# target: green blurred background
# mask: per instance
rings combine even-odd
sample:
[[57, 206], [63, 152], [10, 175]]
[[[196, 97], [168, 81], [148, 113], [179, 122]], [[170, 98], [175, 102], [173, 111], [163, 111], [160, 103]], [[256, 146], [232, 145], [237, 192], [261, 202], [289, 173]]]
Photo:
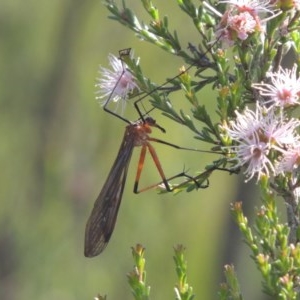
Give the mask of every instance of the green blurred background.
[[[249, 188], [237, 183], [237, 176], [220, 173], [212, 175], [209, 189], [174, 195], [160, 195], [154, 190], [137, 195], [132, 192], [139, 149], [134, 152], [116, 228], [108, 247], [101, 256], [91, 259], [83, 257], [83, 245], [85, 224], [97, 196], [113, 163], [123, 136], [125, 124], [103, 111], [95, 99], [95, 81], [99, 64], [107, 66], [107, 53], [117, 54], [119, 49], [133, 47], [136, 55], [141, 57], [141, 64], [145, 74], [158, 84], [177, 73], [183, 62], [152, 45], [140, 41], [127, 29], [107, 18], [108, 12], [99, 0], [1, 1], [0, 20], [1, 48], [0, 64], [1, 68], [0, 94], [1, 104], [1, 167], [0, 254], [0, 299], [92, 299], [98, 293], [107, 294], [109, 299], [131, 299], [131, 293], [126, 280], [126, 275], [133, 267], [130, 247], [140, 242], [146, 247], [147, 267], [147, 281], [151, 288], [152, 299], [174, 299], [173, 287], [176, 281], [172, 257], [174, 244], [183, 243], [187, 248], [189, 282], [193, 287], [198, 299], [215, 299], [219, 283], [222, 279], [222, 268], [225, 263], [236, 263], [245, 294], [251, 299], [259, 299], [259, 279], [254, 267], [250, 264], [249, 254], [230, 220], [229, 202], [251, 198]], [[191, 172], [202, 171], [206, 163], [217, 157], [177, 150], [161, 145], [155, 145], [168, 177], [188, 168]], [[178, 29], [184, 48], [189, 42], [198, 43], [198, 36], [187, 16], [182, 13], [174, 1], [169, 0], [160, 5], [162, 15], [170, 15], [171, 28]], [[182, 146], [204, 148], [187, 129], [178, 126], [156, 112], [155, 119], [168, 131], [164, 136], [156, 131], [153, 135]], [[142, 186], [157, 182], [159, 178], [149, 159], [143, 174]], [[180, 94], [173, 99], [175, 106], [190, 111], [184, 95]], [[214, 112], [214, 98], [209, 90], [203, 93], [203, 102]], [[129, 105], [126, 111], [128, 118], [135, 120], [137, 115]], [[142, 9], [138, 1], [128, 1], [138, 14]]]

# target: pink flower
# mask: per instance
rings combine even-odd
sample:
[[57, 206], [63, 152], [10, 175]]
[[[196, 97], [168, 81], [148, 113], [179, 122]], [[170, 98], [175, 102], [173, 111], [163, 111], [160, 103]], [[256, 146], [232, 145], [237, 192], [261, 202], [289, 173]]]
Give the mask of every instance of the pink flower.
[[249, 35], [254, 33], [258, 33], [262, 34], [264, 30], [262, 24], [271, 19], [262, 19], [261, 13], [267, 14], [265, 13], [271, 14], [274, 18], [274, 7], [269, 1], [247, 0], [224, 0], [219, 3], [228, 3], [228, 8], [221, 19], [216, 32], [216, 37], [221, 40], [228, 44], [229, 46], [233, 45], [235, 41], [239, 40], [243, 41], [247, 39]]
[[244, 40], [247, 39], [248, 35], [254, 32], [257, 25], [257, 22], [249, 12], [243, 12], [239, 14], [231, 17], [228, 21], [228, 26], [231, 30], [235, 31], [237, 36], [240, 40]]
[[227, 11], [222, 18], [217, 30], [216, 33], [217, 38], [222, 40], [230, 46], [233, 45], [234, 41], [238, 39], [242, 40], [246, 40], [250, 34], [256, 31], [257, 27], [257, 22], [249, 12], [243, 12], [238, 14], [232, 15], [232, 11]]
[[300, 87], [300, 80], [297, 76], [297, 67], [295, 64], [292, 70], [280, 68], [278, 72], [269, 72], [268, 76], [271, 82], [269, 83], [256, 83], [251, 86], [256, 89], [257, 89], [262, 96], [267, 97], [264, 101], [264, 104], [267, 104], [282, 107], [286, 107], [294, 105], [299, 105]]

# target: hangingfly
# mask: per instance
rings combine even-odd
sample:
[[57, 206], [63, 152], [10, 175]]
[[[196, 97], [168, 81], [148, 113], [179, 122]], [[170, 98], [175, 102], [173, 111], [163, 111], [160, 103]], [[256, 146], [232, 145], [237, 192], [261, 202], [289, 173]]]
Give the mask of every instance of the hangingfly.
[[92, 211], [87, 223], [85, 233], [85, 246], [84, 253], [86, 257], [93, 257], [100, 254], [104, 249], [108, 243], [114, 229], [127, 175], [129, 164], [134, 147], [141, 146], [141, 154], [134, 187], [134, 192], [138, 194], [138, 183], [147, 149], [148, 149], [158, 169], [164, 183], [167, 189], [170, 189], [166, 180], [164, 174], [153, 147], [149, 142], [150, 140], [161, 142], [162, 141], [148, 137], [151, 132], [151, 127], [156, 127], [163, 131], [165, 130], [158, 125], [157, 125], [152, 118], [147, 118], [143, 121], [138, 121], [127, 126], [125, 132], [122, 143], [115, 161], [100, 193], [96, 200]]

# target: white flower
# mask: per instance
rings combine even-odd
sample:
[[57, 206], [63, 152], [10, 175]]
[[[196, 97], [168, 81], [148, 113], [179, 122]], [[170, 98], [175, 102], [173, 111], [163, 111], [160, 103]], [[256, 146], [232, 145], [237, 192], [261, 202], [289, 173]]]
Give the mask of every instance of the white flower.
[[238, 111], [234, 111], [237, 117], [234, 122], [230, 122], [230, 127], [227, 127], [226, 130], [228, 134], [231, 138], [233, 140], [242, 140], [247, 139], [253, 135], [259, 128], [260, 127], [260, 123], [262, 111], [261, 109], [257, 109], [256, 112], [253, 111], [247, 108], [242, 112], [244, 113], [239, 113]]
[[[121, 100], [122, 108], [122, 112], [124, 110], [128, 96], [134, 89], [139, 89], [134, 77], [130, 72], [126, 64], [119, 58], [109, 53], [108, 60], [109, 58], [109, 63], [113, 70], [102, 67], [101, 66], [99, 70], [100, 76], [97, 80], [98, 82], [95, 86], [100, 89], [95, 93], [99, 95], [95, 99], [102, 99], [101, 104], [102, 106], [107, 104], [110, 101], [116, 102], [118, 104]], [[107, 98], [104, 101], [103, 98]]]
[[292, 118], [285, 119], [282, 111], [277, 112], [274, 108], [272, 109], [268, 109], [268, 113], [264, 115], [261, 126], [261, 130], [263, 134], [265, 140], [268, 140], [271, 148], [275, 149], [281, 152], [285, 149], [286, 146], [292, 145], [299, 141], [299, 137], [297, 133], [297, 129], [300, 125], [300, 121]]
[[255, 134], [251, 139], [249, 138], [240, 142], [239, 146], [233, 146], [233, 151], [236, 152], [236, 157], [237, 163], [236, 167], [246, 166], [246, 170], [243, 172], [246, 176], [246, 181], [251, 180], [256, 174], [259, 179], [263, 174], [270, 175], [270, 170], [273, 174], [275, 171], [273, 164], [268, 157], [269, 152], [270, 148], [268, 144], [259, 140], [259, 137]]
[[263, 103], [282, 107], [286, 107], [294, 105], [299, 105], [300, 87], [300, 80], [297, 76], [297, 67], [295, 64], [292, 70], [288, 69], [284, 69], [280, 67], [278, 72], [271, 72], [267, 75], [270, 77], [271, 83], [256, 83], [251, 86], [258, 90], [261, 95], [267, 97], [266, 101]]

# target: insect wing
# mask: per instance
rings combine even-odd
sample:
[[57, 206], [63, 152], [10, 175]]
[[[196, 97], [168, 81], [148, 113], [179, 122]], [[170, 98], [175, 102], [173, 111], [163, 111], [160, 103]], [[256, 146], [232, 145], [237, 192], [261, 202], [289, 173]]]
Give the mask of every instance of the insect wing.
[[93, 257], [99, 255], [104, 249], [108, 243], [114, 229], [121, 200], [126, 180], [129, 165], [134, 146], [134, 137], [130, 135], [127, 127], [121, 146], [115, 161], [106, 181], [98, 197], [95, 202], [93, 209], [86, 225], [85, 236], [85, 246], [84, 253], [86, 257]]

